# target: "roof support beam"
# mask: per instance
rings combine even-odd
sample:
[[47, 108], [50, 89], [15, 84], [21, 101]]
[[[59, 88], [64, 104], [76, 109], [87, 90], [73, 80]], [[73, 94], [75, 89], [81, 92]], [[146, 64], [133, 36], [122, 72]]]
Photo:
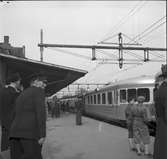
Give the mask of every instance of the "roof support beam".
[[[119, 50], [120, 48], [120, 46], [108, 46], [92, 45], [79, 45], [63, 44], [53, 44], [39, 43], [38, 46], [41, 47], [45, 47], [45, 48], [49, 47], [53, 47], [68, 48], [76, 48], [91, 49], [112, 49]], [[146, 50], [151, 51], [167, 51], [167, 48], [161, 48], [145, 47], [128, 47], [122, 46], [121, 49], [126, 50], [137, 50], [146, 51], [144, 50], [148, 51]]]

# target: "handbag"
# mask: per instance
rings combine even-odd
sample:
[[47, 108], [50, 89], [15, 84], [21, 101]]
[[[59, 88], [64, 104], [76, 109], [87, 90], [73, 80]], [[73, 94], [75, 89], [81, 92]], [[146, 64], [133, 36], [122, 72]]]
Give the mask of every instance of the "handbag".
[[0, 152], [0, 159], [11, 159], [10, 153], [10, 149]]

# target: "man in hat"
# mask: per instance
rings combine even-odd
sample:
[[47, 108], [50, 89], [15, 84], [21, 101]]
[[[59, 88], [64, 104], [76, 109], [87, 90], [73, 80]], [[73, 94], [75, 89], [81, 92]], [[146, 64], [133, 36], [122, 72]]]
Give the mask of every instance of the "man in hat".
[[82, 125], [82, 117], [83, 107], [84, 105], [82, 96], [78, 96], [78, 98], [75, 104], [76, 108], [76, 125]]
[[0, 89], [0, 115], [2, 131], [1, 136], [1, 151], [4, 151], [8, 149], [9, 147], [9, 132], [12, 120], [13, 120], [14, 115], [15, 101], [17, 97], [19, 94], [20, 81], [21, 81], [20, 75], [17, 73], [13, 74], [12, 74], [8, 77], [7, 82], [8, 85], [7, 85], [3, 88]]
[[167, 157], [167, 153], [166, 149], [167, 145], [167, 65], [162, 65], [161, 69], [162, 73], [160, 76], [164, 77], [163, 78], [162, 82], [163, 81], [159, 87], [156, 91], [155, 97], [155, 101], [156, 119], [156, 126], [157, 124], [156, 130], [156, 134], [154, 146], [154, 159], [166, 159]]
[[46, 79], [44, 76], [40, 75], [35, 75], [31, 77], [30, 86], [30, 87], [24, 90], [19, 96], [16, 101], [16, 114], [11, 126], [10, 136], [11, 144], [11, 159], [42, 159], [41, 151], [42, 147], [43, 142], [44, 144], [46, 133], [46, 121], [45, 100], [45, 96], [44, 89], [46, 86]]

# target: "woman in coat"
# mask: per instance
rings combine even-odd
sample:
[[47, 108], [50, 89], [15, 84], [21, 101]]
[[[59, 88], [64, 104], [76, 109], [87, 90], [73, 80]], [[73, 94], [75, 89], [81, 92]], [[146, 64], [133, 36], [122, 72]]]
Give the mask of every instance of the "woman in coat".
[[143, 103], [145, 99], [145, 97], [141, 96], [140, 96], [137, 98], [138, 104], [134, 105], [134, 107], [132, 109], [133, 125], [134, 141], [136, 145], [137, 153], [139, 155], [143, 154], [141, 152], [141, 145], [144, 144], [144, 153], [145, 155], [149, 155], [148, 145], [150, 144], [150, 139], [149, 132], [146, 122], [148, 121], [147, 116], [147, 111], [144, 105], [143, 104]]

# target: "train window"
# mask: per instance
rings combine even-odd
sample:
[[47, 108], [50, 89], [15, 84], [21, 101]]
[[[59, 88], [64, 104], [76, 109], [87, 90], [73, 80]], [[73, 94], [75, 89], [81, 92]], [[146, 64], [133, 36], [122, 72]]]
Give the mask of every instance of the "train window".
[[90, 96], [88, 96], [88, 104], [90, 104]]
[[98, 94], [98, 104], [101, 104], [101, 101], [100, 94]]
[[94, 95], [94, 104], [96, 104], [96, 95]]
[[126, 101], [126, 90], [120, 90], [120, 102], [122, 103], [126, 103], [127, 99]]
[[91, 94], [91, 104], [93, 104], [93, 96]]
[[105, 93], [102, 93], [102, 104], [106, 104], [106, 97]]
[[113, 104], [112, 97], [112, 92], [108, 92], [108, 104]]
[[128, 89], [128, 101], [132, 99], [136, 99], [136, 95], [137, 93], [136, 89]]
[[150, 92], [148, 88], [139, 88], [137, 91], [137, 96], [144, 96], [145, 98], [145, 102], [149, 102], [150, 98]]

